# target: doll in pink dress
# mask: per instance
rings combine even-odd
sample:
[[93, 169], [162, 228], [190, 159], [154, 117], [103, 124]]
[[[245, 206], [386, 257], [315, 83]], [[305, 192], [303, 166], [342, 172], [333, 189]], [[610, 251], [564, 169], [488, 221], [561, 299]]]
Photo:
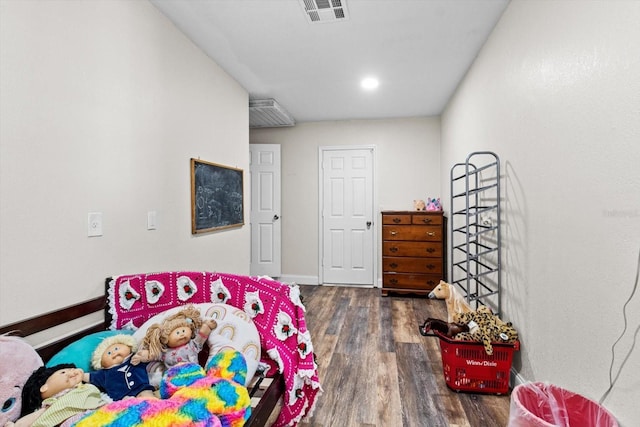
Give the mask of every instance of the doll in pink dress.
[[183, 309], [168, 317], [161, 323], [156, 323], [150, 326], [146, 333], [139, 350], [131, 359], [132, 364], [137, 364], [141, 362], [162, 361], [167, 368], [185, 362], [198, 363], [198, 356], [210, 334], [218, 325], [214, 319], [203, 320], [198, 309], [192, 305], [188, 305]]

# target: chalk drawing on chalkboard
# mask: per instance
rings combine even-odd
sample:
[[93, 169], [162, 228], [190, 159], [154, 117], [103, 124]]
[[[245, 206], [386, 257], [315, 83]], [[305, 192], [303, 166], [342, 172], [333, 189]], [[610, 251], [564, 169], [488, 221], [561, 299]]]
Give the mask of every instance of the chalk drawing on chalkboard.
[[244, 225], [243, 193], [243, 170], [191, 158], [191, 198], [192, 234], [196, 234], [234, 227], [240, 227]]

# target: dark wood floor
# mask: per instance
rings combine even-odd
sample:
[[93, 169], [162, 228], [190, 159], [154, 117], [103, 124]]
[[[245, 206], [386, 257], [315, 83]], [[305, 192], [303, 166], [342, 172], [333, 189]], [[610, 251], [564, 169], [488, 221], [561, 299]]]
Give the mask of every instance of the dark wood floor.
[[382, 297], [379, 289], [367, 289], [348, 287], [300, 286], [306, 309], [306, 317], [319, 367], [319, 375], [324, 393], [318, 400], [313, 416], [306, 419], [302, 425], [351, 427], [450, 426], [487, 427], [505, 427], [508, 421], [510, 397], [453, 392], [444, 381], [438, 338], [419, 335], [418, 326], [427, 317], [446, 319], [445, 301], [427, 299], [423, 297], [395, 296]]

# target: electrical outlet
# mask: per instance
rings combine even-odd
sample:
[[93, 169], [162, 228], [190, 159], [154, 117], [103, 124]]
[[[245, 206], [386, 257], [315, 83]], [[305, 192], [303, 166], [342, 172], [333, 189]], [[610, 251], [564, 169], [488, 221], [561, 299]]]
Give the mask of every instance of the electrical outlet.
[[92, 237], [103, 236], [103, 228], [102, 213], [100, 212], [88, 213], [88, 236]]

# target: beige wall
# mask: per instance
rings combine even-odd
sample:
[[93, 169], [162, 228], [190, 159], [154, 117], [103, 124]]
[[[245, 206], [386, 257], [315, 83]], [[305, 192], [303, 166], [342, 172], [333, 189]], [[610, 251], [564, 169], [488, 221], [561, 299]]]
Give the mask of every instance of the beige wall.
[[[245, 169], [245, 192], [248, 194], [248, 93], [191, 43], [147, 1], [4, 1], [0, 2], [0, 237], [0, 325], [102, 294], [106, 275], [179, 269], [249, 272], [249, 237], [248, 214], [243, 228], [193, 237], [190, 228], [190, 185], [189, 158], [194, 157]], [[104, 236], [87, 238], [87, 213], [97, 211], [104, 213]], [[149, 210], [157, 210], [159, 230], [146, 230], [146, 217]]]
[[[521, 331], [522, 348], [514, 365], [525, 380], [547, 381], [598, 400], [609, 387], [609, 370], [612, 360], [611, 349], [624, 327], [623, 306], [633, 291], [640, 246], [640, 52], [640, 1], [512, 1], [442, 117], [442, 183], [447, 183], [449, 167], [474, 150], [493, 150], [502, 157], [504, 191], [503, 210], [504, 315]], [[625, 426], [635, 426], [640, 418], [640, 352], [637, 344], [605, 404]], [[626, 309], [629, 329], [616, 347], [613, 377], [621, 367], [640, 325], [640, 297], [637, 293]]]
[[282, 160], [282, 261], [283, 280], [292, 280], [302, 283], [317, 283], [319, 271], [318, 260], [318, 194], [319, 182], [318, 159], [319, 147], [326, 146], [351, 145], [357, 146], [374, 145], [376, 149], [376, 185], [378, 205], [375, 210], [404, 209], [413, 209], [413, 200], [438, 196], [440, 189], [440, 129], [439, 118], [422, 118], [303, 123], [290, 128], [256, 129], [250, 131], [250, 143], [280, 144]]

